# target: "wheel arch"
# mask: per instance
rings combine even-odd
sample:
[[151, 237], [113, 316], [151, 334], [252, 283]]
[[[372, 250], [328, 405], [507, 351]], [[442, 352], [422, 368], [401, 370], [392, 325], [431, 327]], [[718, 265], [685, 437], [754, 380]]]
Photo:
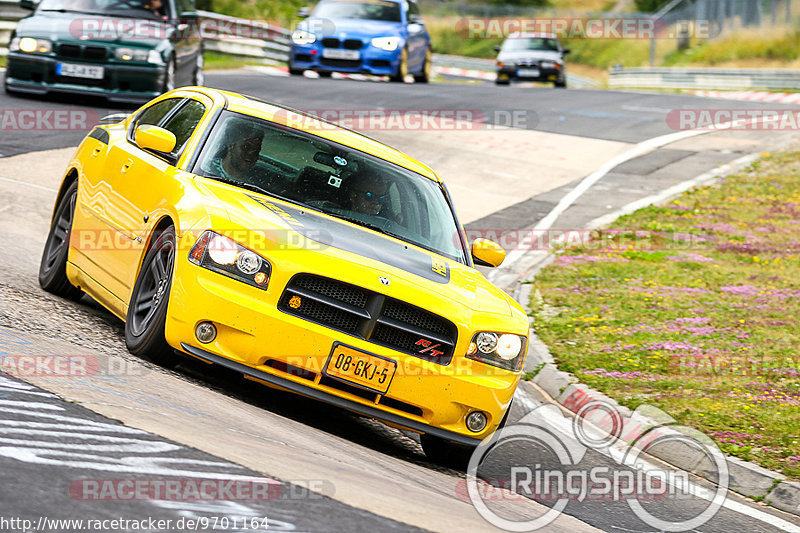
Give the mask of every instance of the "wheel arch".
[[147, 236], [147, 240], [142, 248], [136, 269], [133, 274], [131, 286], [131, 292], [133, 289], [133, 283], [138, 277], [140, 273], [144, 259], [152, 244], [154, 238], [158, 233], [160, 231], [165, 229], [170, 226], [174, 226], [176, 233], [176, 248], [177, 246], [177, 228], [174, 217], [171, 213], [165, 213], [158, 220]]
[[62, 180], [51, 215], [51, 224], [53, 222], [56, 210], [60, 202], [66, 193], [66, 192], [73, 183], [78, 181], [78, 170], [74, 167], [70, 167]]

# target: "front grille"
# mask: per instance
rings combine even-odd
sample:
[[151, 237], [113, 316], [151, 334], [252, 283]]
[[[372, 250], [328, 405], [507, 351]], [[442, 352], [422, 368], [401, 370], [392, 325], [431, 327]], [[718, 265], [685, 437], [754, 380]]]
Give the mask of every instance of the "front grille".
[[88, 59], [102, 60], [106, 58], [107, 50], [105, 47], [87, 46], [84, 50], [84, 57]]
[[339, 48], [341, 45], [341, 41], [337, 38], [323, 38], [321, 41], [322, 46], [328, 48]]
[[346, 39], [343, 44], [344, 48], [346, 49], [357, 50], [362, 48], [364, 43], [360, 40], [356, 39]]
[[539, 65], [539, 61], [537, 60], [521, 60], [516, 63], [517, 67], [538, 67]]
[[332, 328], [350, 333], [356, 333], [359, 321], [359, 317], [337, 307], [317, 301], [312, 298], [302, 298], [302, 305], [296, 309], [292, 309], [291, 296], [287, 291], [281, 301], [281, 308], [311, 321], [323, 324]]
[[59, 56], [63, 57], [72, 58], [81, 58], [81, 45], [61, 44], [58, 48], [57, 52]]
[[457, 328], [452, 322], [426, 310], [363, 288], [325, 277], [309, 274], [298, 274], [292, 278], [281, 297], [278, 307], [283, 311], [349, 334], [443, 365], [450, 364], [457, 339]]
[[363, 308], [366, 304], [368, 296], [367, 292], [360, 288], [352, 285], [325, 278], [314, 276], [298, 276], [294, 281], [296, 286], [336, 300], [342, 301], [350, 305]]
[[339, 59], [321, 58], [320, 63], [325, 66], [344, 68], [359, 68], [362, 64], [361, 60], [349, 60]]
[[57, 46], [56, 51], [58, 56], [63, 58], [76, 59], [105, 60], [109, 51], [106, 47], [98, 46], [85, 46], [73, 44], [61, 44]]

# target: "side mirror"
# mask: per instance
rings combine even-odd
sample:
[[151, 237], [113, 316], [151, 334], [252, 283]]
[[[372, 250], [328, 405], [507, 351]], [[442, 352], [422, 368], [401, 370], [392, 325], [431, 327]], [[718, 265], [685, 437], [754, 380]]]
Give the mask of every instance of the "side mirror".
[[494, 51], [499, 52], [500, 52], [501, 48], [501, 46], [499, 45], [494, 45], [493, 47]]
[[166, 153], [170, 153], [175, 148], [176, 138], [173, 133], [165, 129], [151, 125], [141, 125], [136, 128], [135, 135], [135, 141], [138, 146], [143, 149], [156, 151]]
[[308, 7], [302, 7], [298, 10], [297, 15], [300, 18], [306, 18], [310, 16], [310, 8]]
[[497, 267], [503, 263], [506, 254], [504, 249], [496, 243], [487, 239], [477, 238], [472, 245], [472, 256], [475, 264], [482, 266]]
[[34, 10], [35, 8], [34, 2], [31, 0], [20, 0], [19, 2], [19, 6], [21, 9], [30, 10]]
[[562, 50], [562, 55], [566, 55], [570, 53], [572, 49], [566, 48]]

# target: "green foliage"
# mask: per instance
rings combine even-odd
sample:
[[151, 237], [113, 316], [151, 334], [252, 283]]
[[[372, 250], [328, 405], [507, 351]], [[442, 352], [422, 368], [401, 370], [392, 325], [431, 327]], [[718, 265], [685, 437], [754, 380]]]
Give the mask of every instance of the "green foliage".
[[662, 7], [667, 4], [671, 0], [634, 0], [637, 11], [650, 13], [658, 11]]

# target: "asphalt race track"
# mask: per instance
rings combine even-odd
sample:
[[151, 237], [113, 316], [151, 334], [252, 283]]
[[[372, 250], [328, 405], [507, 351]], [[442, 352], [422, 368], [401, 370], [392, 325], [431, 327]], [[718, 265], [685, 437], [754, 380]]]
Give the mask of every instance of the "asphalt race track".
[[[0, 223], [4, 253], [0, 255], [0, 355], [69, 355], [96, 362], [100, 371], [91, 377], [21, 379], [0, 375], [0, 531], [67, 531], [77, 529], [50, 519], [171, 520], [169, 526], [148, 524], [138, 530], [264, 531], [263, 516], [272, 531], [501, 531], [480, 517], [464, 495], [464, 475], [429, 463], [414, 436], [301, 397], [271, 390], [188, 359], [172, 372], [126, 353], [122, 324], [86, 297], [77, 304], [57, 299], [39, 289], [36, 275], [56, 189], [70, 151], [87, 132], [81, 129], [54, 130], [45, 125], [27, 131], [0, 130]], [[251, 70], [208, 74], [206, 83], [302, 110], [457, 110], [487, 119], [490, 125], [467, 131], [372, 129], [365, 133], [422, 159], [445, 177], [467, 229], [509, 232], [534, 226], [595, 170], [620, 158], [614, 166], [555, 219], [554, 228], [578, 228], [625, 205], [749, 155], [776, 149], [795, 140], [789, 132], [716, 132], [643, 149], [654, 139], [676, 133], [667, 119], [680, 109], [778, 109], [782, 106], [707, 99], [684, 95], [440, 83], [428, 85], [269, 76]], [[97, 486], [119, 488], [122, 481], [180, 479], [184, 490], [195, 481], [231, 480], [269, 495], [255, 501], [231, 497], [209, 502], [99, 496]], [[568, 502], [562, 516], [541, 531], [649, 532], [658, 530], [635, 515], [626, 501], [575, 501]], [[798, 518], [730, 493], [725, 504], [709, 521], [690, 530], [702, 532], [800, 531]], [[563, 469], [552, 454], [517, 443], [493, 450], [479, 472], [485, 480], [508, 479], [509, 465]], [[0, 110], [82, 110], [92, 119], [130, 109], [109, 107], [101, 101], [64, 97], [49, 99], [0, 96]], [[657, 499], [644, 505], [651, 514], [669, 521], [688, 520], [710, 504], [697, 494]], [[508, 517], [541, 516], [556, 502], [499, 498], [496, 504]], [[587, 450], [577, 467], [625, 470], [601, 450]], [[512, 422], [544, 404], [544, 398], [529, 395], [513, 403]], [[114, 530], [134, 530], [130, 523]]]

